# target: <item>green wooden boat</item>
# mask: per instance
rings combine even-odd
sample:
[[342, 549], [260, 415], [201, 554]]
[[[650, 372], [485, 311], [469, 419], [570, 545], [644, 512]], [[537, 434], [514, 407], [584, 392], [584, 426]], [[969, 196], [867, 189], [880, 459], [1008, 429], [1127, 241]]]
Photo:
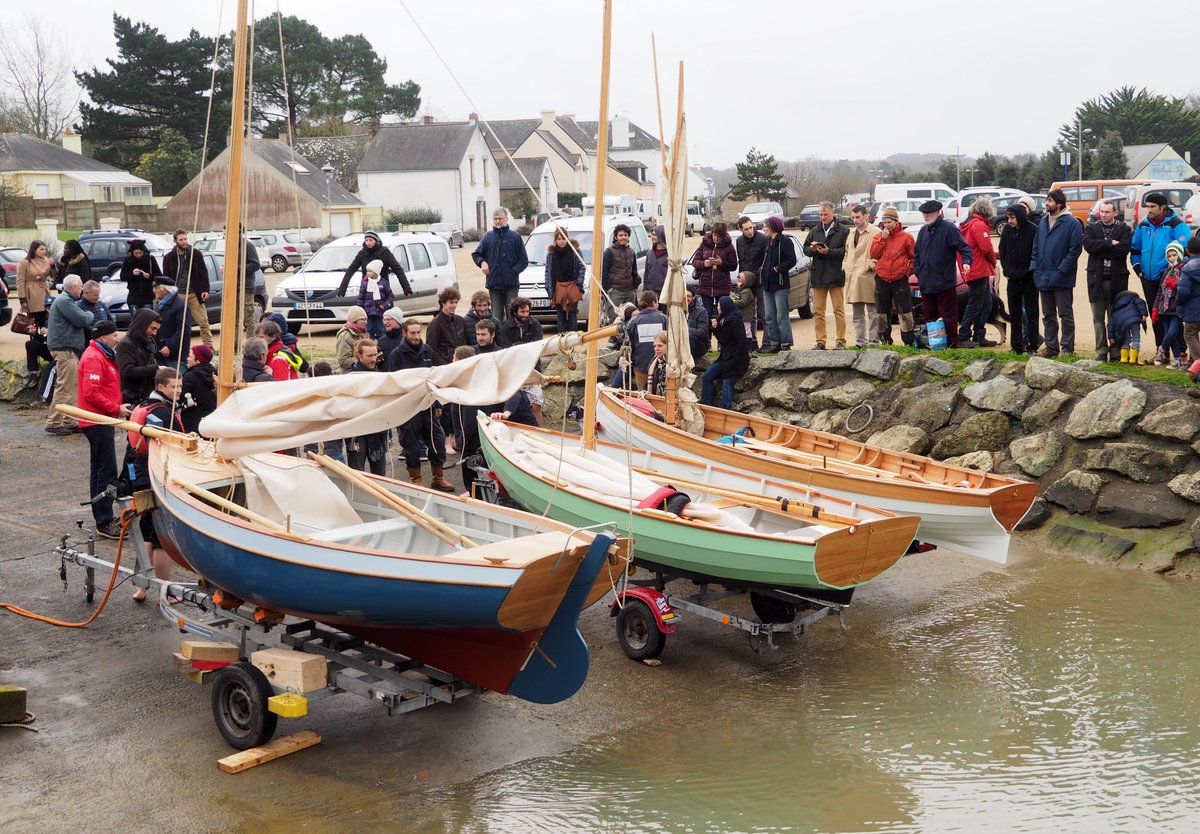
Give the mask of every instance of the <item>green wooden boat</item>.
[[[531, 510], [563, 522], [582, 525], [611, 522], [631, 536], [638, 565], [728, 585], [796, 590], [850, 589], [879, 576], [901, 558], [916, 535], [919, 518], [902, 517], [811, 491], [802, 502], [771, 499], [778, 484], [754, 475], [744, 475], [672, 455], [642, 451], [598, 440], [595, 451], [584, 449], [581, 438], [553, 431], [494, 421], [481, 414], [478, 418], [483, 453], [491, 469], [509, 496]], [[678, 515], [659, 506], [637, 507], [649, 496], [667, 485], [685, 493], [693, 501]]]

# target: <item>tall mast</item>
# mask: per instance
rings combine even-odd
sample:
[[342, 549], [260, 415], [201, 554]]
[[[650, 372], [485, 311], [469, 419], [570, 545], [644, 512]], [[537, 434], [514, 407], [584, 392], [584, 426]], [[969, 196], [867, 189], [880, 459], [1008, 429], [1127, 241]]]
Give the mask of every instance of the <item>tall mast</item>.
[[229, 176], [225, 232], [225, 279], [222, 300], [218, 379], [217, 394], [219, 402], [223, 402], [231, 392], [234, 379], [233, 366], [243, 285], [247, 277], [242, 274], [241, 195], [241, 181], [245, 128], [245, 101], [247, 74], [247, 21], [248, 0], [238, 0], [234, 45], [234, 62], [230, 140]]
[[[597, 144], [597, 169], [594, 199], [594, 217], [592, 247], [592, 286], [589, 295], [588, 315], [589, 329], [594, 329], [599, 325], [601, 296], [600, 282], [603, 254], [604, 201], [609, 135], [608, 106], [611, 50], [612, 0], [604, 0], [602, 66]], [[586, 347], [584, 407], [582, 437], [585, 448], [595, 448], [596, 397], [599, 344], [591, 340]]]

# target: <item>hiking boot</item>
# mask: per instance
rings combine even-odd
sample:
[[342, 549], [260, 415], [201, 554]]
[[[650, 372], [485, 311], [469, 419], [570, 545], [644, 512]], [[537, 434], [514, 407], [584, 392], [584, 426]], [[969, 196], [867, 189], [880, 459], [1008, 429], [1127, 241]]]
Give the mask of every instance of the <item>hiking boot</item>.
[[778, 346], [778, 352], [784, 352], [792, 350], [792, 345], [790, 344], [782, 344]]
[[826, 350], [826, 345], [824, 341], [819, 341], [815, 343], [813, 350]]
[[1043, 358], [1051, 358], [1059, 356], [1059, 351], [1050, 349], [1049, 347], [1043, 345], [1037, 352], [1036, 355]]
[[842, 350], [846, 349], [846, 341], [843, 339], [837, 339], [835, 345], [835, 350]]
[[98, 525], [95, 531], [98, 536], [109, 539], [115, 540], [120, 539], [121, 531], [118, 525], [114, 522], [110, 522], [105, 525]]
[[957, 343], [957, 348], [970, 349], [978, 348], [980, 345], [974, 341], [969, 339], [961, 340]]
[[773, 343], [767, 343], [757, 352], [761, 354], [775, 354], [779, 352], [780, 348], [779, 346]]
[[983, 338], [977, 341], [979, 347], [986, 348], [990, 348], [998, 346], [999, 343], [986, 338]]
[[445, 492], [454, 492], [455, 488], [444, 476], [444, 470], [442, 466], [433, 466], [430, 486], [434, 489]]
[[1156, 366], [1162, 366], [1166, 364], [1167, 360], [1165, 354], [1163, 350], [1159, 349], [1156, 353], [1153, 360], [1153, 364]]
[[407, 471], [410, 483], [416, 485], [421, 486], [423, 485], [421, 471], [422, 473], [421, 466], [416, 467], [407, 467]]

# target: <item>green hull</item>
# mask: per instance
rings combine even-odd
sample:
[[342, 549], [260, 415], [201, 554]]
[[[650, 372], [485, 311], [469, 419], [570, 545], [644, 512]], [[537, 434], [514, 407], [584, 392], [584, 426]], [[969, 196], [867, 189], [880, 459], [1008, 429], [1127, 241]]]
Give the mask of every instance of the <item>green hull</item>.
[[612, 521], [623, 534], [633, 538], [636, 557], [669, 570], [726, 580], [730, 583], [780, 588], [844, 588], [823, 583], [818, 577], [814, 563], [816, 545], [704, 528], [694, 523], [635, 515], [632, 520], [627, 510], [559, 489], [520, 469], [494, 446], [486, 432], [480, 431], [480, 438], [485, 458], [509, 495], [529, 509], [565, 523], [582, 526]]

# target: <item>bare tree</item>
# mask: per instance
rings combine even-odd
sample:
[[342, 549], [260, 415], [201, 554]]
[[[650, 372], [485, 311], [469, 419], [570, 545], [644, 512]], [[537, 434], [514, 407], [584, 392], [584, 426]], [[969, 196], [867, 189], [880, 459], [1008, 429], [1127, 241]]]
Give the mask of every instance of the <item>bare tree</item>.
[[10, 33], [9, 45], [21, 44], [21, 48], [10, 48], [0, 52], [0, 81], [7, 119], [19, 130], [47, 141], [57, 139], [74, 118], [80, 97], [68, 57], [71, 53], [67, 44], [39, 19], [26, 16], [22, 30]]

